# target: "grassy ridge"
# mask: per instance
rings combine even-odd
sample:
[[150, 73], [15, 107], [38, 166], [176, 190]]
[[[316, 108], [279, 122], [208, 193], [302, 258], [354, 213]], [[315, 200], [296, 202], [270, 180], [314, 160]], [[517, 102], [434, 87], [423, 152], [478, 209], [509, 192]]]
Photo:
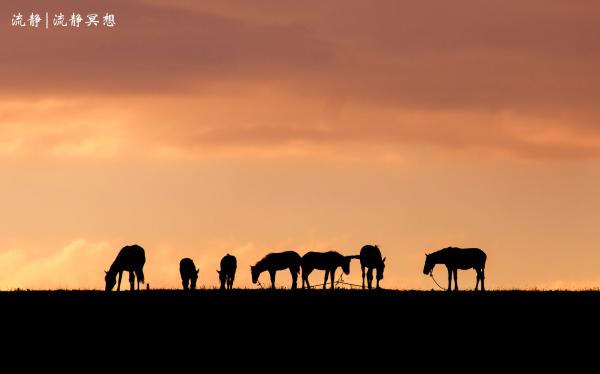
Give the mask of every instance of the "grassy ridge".
[[60, 319], [75, 318], [84, 315], [118, 323], [128, 320], [124, 316], [135, 316], [139, 318], [176, 318], [180, 315], [194, 315], [198, 318], [228, 319], [234, 321], [252, 317], [260, 321], [275, 321], [285, 319], [295, 319], [299, 323], [316, 324], [333, 319], [343, 320], [372, 319], [397, 323], [398, 318], [412, 318], [416, 321], [447, 317], [464, 324], [488, 317], [500, 317], [504, 321], [514, 319], [515, 324], [520, 321], [516, 316], [535, 316], [538, 321], [554, 317], [574, 315], [579, 316], [600, 315], [600, 291], [489, 291], [484, 293], [468, 291], [455, 292], [375, 290], [371, 291], [353, 290], [234, 290], [230, 291], [210, 290], [185, 291], [179, 290], [152, 290], [135, 292], [125, 291], [108, 293], [101, 291], [28, 291], [0, 292], [0, 309], [16, 319], [34, 312], [40, 318], [47, 316]]
[[406, 360], [411, 353], [430, 352], [464, 355], [492, 350], [513, 352], [508, 357], [535, 349], [575, 347], [583, 344], [597, 333], [600, 313], [600, 291], [503, 291], [446, 293], [438, 291], [286, 290], [200, 290], [189, 292], [177, 290], [151, 290], [138, 292], [68, 291], [32, 291], [0, 292], [0, 313], [4, 322], [3, 339], [29, 345], [33, 336], [42, 347], [55, 347], [57, 336], [72, 349], [84, 346], [93, 351], [103, 351], [116, 344], [136, 350], [173, 351], [168, 357], [180, 357], [183, 351], [195, 351], [201, 347], [206, 352], [219, 351], [227, 347], [232, 352], [262, 357], [266, 354], [295, 358], [299, 354], [321, 355], [321, 359], [329, 360], [330, 353], [357, 358], [353, 352], [359, 351], [361, 355], [376, 355], [383, 351], [393, 351], [386, 359], [395, 359], [399, 351]]

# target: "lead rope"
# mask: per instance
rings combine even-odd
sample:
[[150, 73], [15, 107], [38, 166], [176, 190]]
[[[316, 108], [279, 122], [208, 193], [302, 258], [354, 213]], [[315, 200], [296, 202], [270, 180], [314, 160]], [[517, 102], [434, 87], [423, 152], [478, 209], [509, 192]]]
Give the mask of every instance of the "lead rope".
[[433, 275], [433, 272], [430, 272], [430, 275], [435, 284], [442, 290], [444, 290], [446, 289], [441, 286], [439, 284], [435, 279]]

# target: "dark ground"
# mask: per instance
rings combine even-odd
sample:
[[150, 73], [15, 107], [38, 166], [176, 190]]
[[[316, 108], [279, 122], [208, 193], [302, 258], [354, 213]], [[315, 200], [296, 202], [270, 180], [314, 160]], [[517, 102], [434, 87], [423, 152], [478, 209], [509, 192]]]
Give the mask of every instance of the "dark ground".
[[434, 357], [453, 357], [458, 361], [479, 355], [498, 354], [509, 360], [536, 359], [534, 352], [542, 351], [548, 364], [548, 357], [558, 360], [568, 352], [586, 352], [590, 349], [597, 351], [600, 314], [600, 292], [540, 292], [524, 291], [460, 292], [312, 290], [298, 291], [235, 290], [231, 291], [203, 290], [189, 292], [153, 290], [149, 291], [109, 293], [92, 291], [29, 291], [0, 293], [0, 314], [5, 322], [2, 334], [3, 341], [31, 348], [31, 341], [46, 349], [85, 349], [102, 352], [111, 357], [128, 357], [128, 353], [152, 357], [153, 352], [170, 353], [175, 356], [211, 359], [211, 355], [227, 352], [233, 357], [245, 356], [290, 358], [299, 356], [319, 360], [343, 357], [363, 364], [375, 360], [373, 364], [399, 359], [406, 360], [422, 355]]

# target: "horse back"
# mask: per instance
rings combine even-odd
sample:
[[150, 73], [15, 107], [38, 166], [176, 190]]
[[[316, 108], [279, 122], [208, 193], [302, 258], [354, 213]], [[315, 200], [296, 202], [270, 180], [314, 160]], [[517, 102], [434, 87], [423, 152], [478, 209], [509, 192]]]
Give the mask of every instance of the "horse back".
[[308, 252], [302, 257], [301, 262], [302, 267], [312, 268], [322, 270], [327, 270], [333, 267], [340, 266], [344, 257], [344, 256], [339, 253], [335, 251], [330, 251], [326, 252]]
[[183, 279], [184, 278], [190, 278], [197, 277], [196, 268], [196, 267], [192, 259], [188, 258], [183, 258], [180, 262], [180, 273]]
[[231, 275], [235, 274], [237, 267], [237, 261], [236, 257], [228, 254], [221, 259], [220, 266], [220, 271], [225, 273], [226, 274]]
[[446, 264], [457, 266], [460, 268], [465, 269], [471, 267], [485, 267], [487, 256], [484, 251], [479, 248], [448, 248], [444, 255]]
[[462, 250], [466, 253], [466, 255], [469, 257], [474, 261], [477, 262], [482, 263], [484, 264], [487, 258], [487, 256], [484, 251], [479, 248], [466, 248]]
[[293, 251], [284, 251], [286, 252], [272, 253], [266, 256], [263, 260], [266, 264], [269, 269], [278, 270], [282, 270], [288, 268], [299, 268], [301, 264], [301, 257], [297, 252]]
[[126, 246], [121, 249], [111, 267], [111, 269], [118, 271], [130, 271], [143, 268], [146, 260], [145, 255], [145, 251], [140, 245], [134, 244], [135, 245]]
[[383, 262], [381, 252], [377, 245], [366, 245], [361, 248], [360, 255], [360, 260], [361, 266], [366, 267], [375, 267]]

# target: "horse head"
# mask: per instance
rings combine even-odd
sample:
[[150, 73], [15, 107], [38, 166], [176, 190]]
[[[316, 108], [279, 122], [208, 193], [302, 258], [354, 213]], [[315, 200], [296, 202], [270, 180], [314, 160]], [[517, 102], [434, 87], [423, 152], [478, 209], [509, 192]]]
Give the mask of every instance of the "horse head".
[[116, 273], [111, 272], [109, 271], [105, 271], [105, 291], [112, 291], [116, 283]]
[[344, 274], [348, 275], [350, 272], [350, 264], [353, 257], [351, 256], [347, 256], [343, 259], [341, 267], [344, 273]]
[[196, 289], [197, 279], [198, 279], [199, 269], [195, 269], [195, 273], [193, 275], [190, 279], [190, 287], [192, 290]]
[[384, 274], [385, 264], [386, 257], [384, 257], [381, 262], [377, 267], [377, 273], [376, 278], [377, 280], [381, 280], [384, 278]]
[[435, 264], [430, 254], [426, 254], [426, 258], [424, 267], [423, 272], [426, 276], [427, 275], [431, 274], [432, 271], [435, 265]]
[[221, 289], [225, 289], [226, 275], [227, 274], [223, 271], [217, 270], [217, 272], [219, 275], [219, 280], [221, 285], [220, 287]]
[[251, 266], [251, 270], [252, 280], [253, 284], [255, 284], [259, 281], [258, 280], [260, 273], [256, 267], [257, 266]]

